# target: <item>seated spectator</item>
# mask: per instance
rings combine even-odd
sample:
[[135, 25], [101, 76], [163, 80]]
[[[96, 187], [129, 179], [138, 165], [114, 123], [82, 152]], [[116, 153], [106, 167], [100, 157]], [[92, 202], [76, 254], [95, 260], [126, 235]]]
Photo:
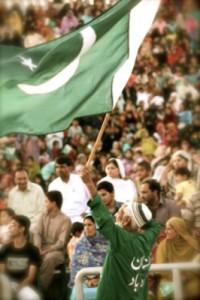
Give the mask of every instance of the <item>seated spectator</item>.
[[178, 131], [176, 123], [172, 122], [170, 122], [166, 124], [166, 137], [167, 145], [170, 145], [177, 142], [178, 140]]
[[190, 111], [188, 107], [187, 109], [187, 104], [185, 103], [181, 103], [180, 106], [179, 111], [176, 113], [178, 118], [178, 128], [181, 128], [179, 129], [185, 128], [186, 125], [189, 124], [191, 125], [192, 123], [192, 114], [191, 109]]
[[44, 192], [46, 192], [47, 187], [46, 184], [46, 183], [41, 174], [42, 173], [37, 173], [39, 174], [36, 174], [33, 182], [41, 186]]
[[66, 15], [61, 19], [60, 31], [62, 35], [65, 34], [66, 34], [73, 30], [79, 25], [79, 21], [78, 20], [71, 9], [69, 9], [66, 11]]
[[71, 230], [71, 234], [72, 236], [70, 240], [67, 245], [67, 254], [69, 258], [70, 262], [71, 261], [73, 253], [75, 249], [75, 247], [77, 243], [81, 237], [84, 227], [83, 223], [79, 222], [74, 222], [72, 225]]
[[112, 184], [110, 182], [106, 181], [102, 181], [97, 185], [97, 189], [98, 193], [101, 197], [105, 205], [108, 210], [112, 215], [115, 221], [115, 215], [118, 211], [122, 204], [122, 203], [115, 200], [114, 188]]
[[141, 139], [141, 148], [144, 155], [148, 157], [149, 156], [153, 155], [158, 145], [158, 144], [155, 139], [151, 136], [149, 131], [145, 128], [143, 128], [139, 130], [138, 131], [135, 135], [135, 137]]
[[26, 216], [20, 215], [14, 215], [10, 227], [10, 235], [13, 241], [13, 242], [3, 247], [0, 252], [0, 272], [9, 277], [10, 282], [10, 286], [14, 295], [15, 299], [20, 300], [40, 300], [41, 298], [39, 294], [35, 288], [37, 281], [37, 277], [38, 271], [40, 264], [40, 256], [37, 248], [33, 244], [28, 241], [29, 237], [30, 220]]
[[24, 39], [24, 46], [25, 48], [29, 48], [34, 46], [39, 45], [45, 42], [45, 40], [41, 34], [39, 33], [38, 32], [35, 24], [31, 24], [27, 31], [26, 35]]
[[191, 173], [188, 169], [188, 168], [183, 167], [175, 170], [175, 174], [176, 188], [175, 186], [176, 193], [174, 199], [178, 205], [182, 208], [185, 208], [191, 197], [191, 196], [197, 192], [196, 182], [193, 180], [191, 180]]
[[81, 134], [83, 134], [83, 130], [79, 123], [80, 122], [76, 119], [75, 118], [72, 122], [72, 123], [68, 130], [68, 137], [73, 137], [77, 134], [83, 135]]
[[[166, 224], [166, 237], [159, 245], [157, 249], [156, 256], [156, 263], [168, 263], [189, 262], [195, 259], [198, 254], [200, 250], [200, 247], [197, 240], [194, 239], [190, 234], [189, 230], [185, 221], [181, 218], [173, 217], [168, 220]], [[200, 298], [200, 291], [199, 287], [200, 277], [200, 273], [190, 271], [182, 272], [182, 278], [184, 293], [184, 300], [186, 299], [195, 300]], [[166, 274], [161, 274], [161, 278], [158, 289], [158, 300], [165, 299], [169, 299], [173, 298], [173, 293], [172, 274], [164, 273]], [[168, 286], [168, 293], [165, 288]]]
[[[72, 259], [70, 278], [70, 287], [73, 287], [75, 278], [77, 272], [83, 268], [88, 267], [95, 267], [102, 266], [105, 257], [108, 244], [106, 240], [96, 231], [95, 222], [91, 215], [87, 215], [84, 219], [84, 234], [78, 242], [75, 249]], [[84, 299], [95, 299], [96, 289], [99, 280], [99, 276], [87, 276], [84, 280]], [[71, 300], [77, 299], [75, 297], [75, 288], [72, 289]]]
[[[107, 181], [113, 184], [114, 188], [115, 196], [115, 200], [123, 203], [129, 200], [132, 202], [137, 195], [137, 192], [136, 187], [132, 180], [128, 179], [125, 179], [125, 174], [124, 167], [122, 163], [119, 159], [114, 158], [110, 158], [107, 163], [105, 169], [107, 176], [103, 177], [99, 182]], [[125, 191], [127, 192], [125, 194], [124, 190]]]
[[169, 162], [170, 158], [170, 155], [163, 154], [165, 155], [158, 156], [157, 158], [153, 159], [152, 163], [151, 161], [152, 175], [153, 173], [152, 178], [158, 181], [159, 181], [162, 173], [165, 167]]
[[31, 223], [31, 232], [37, 223], [40, 216], [43, 211], [43, 208], [45, 196], [44, 192], [39, 185], [29, 181], [28, 173], [27, 169], [23, 167], [18, 167], [15, 172], [14, 178], [16, 186], [9, 192], [8, 207], [13, 209], [16, 214], [22, 214], [26, 216], [30, 219]]
[[57, 160], [56, 159], [61, 155], [61, 150], [62, 150], [60, 146], [60, 144], [58, 140], [54, 140], [52, 144], [52, 150], [51, 148], [52, 154], [53, 159]]
[[200, 173], [200, 169], [198, 165], [193, 161], [191, 155], [187, 152], [183, 150], [177, 150], [172, 156], [170, 161], [165, 167], [162, 172], [160, 179], [161, 187], [162, 185], [169, 196], [169, 197], [173, 198], [175, 194], [175, 170], [181, 167], [187, 167], [191, 173], [191, 178], [197, 182], [197, 188], [199, 189], [200, 182], [199, 184], [198, 182], [198, 178]]
[[161, 187], [159, 183], [155, 180], [154, 179], [150, 179], [142, 182], [140, 186], [140, 197], [136, 200], [139, 202], [145, 203], [148, 207], [152, 213], [153, 217], [160, 225], [164, 227], [169, 218], [174, 217], [181, 217], [181, 213], [180, 209], [173, 200], [168, 199], [162, 195], [161, 191]]
[[75, 169], [74, 169], [77, 174], [84, 166], [85, 166], [87, 162], [87, 158], [86, 154], [82, 153], [80, 153], [79, 155], [78, 153], [75, 163]]
[[33, 238], [34, 244], [38, 247], [42, 260], [40, 271], [40, 282], [42, 290], [45, 292], [48, 288], [52, 280], [56, 266], [64, 263], [66, 243], [69, 237], [70, 232], [71, 228], [71, 222], [70, 218], [60, 211], [62, 203], [62, 194], [58, 191], [52, 191], [47, 193], [47, 197], [45, 201], [46, 211], [40, 218], [38, 224], [37, 224], [33, 233]]
[[134, 162], [133, 157], [133, 153], [132, 149], [127, 149], [123, 154], [122, 160], [123, 166], [124, 164], [125, 173], [130, 177], [134, 176], [133, 163]]
[[80, 18], [81, 21], [85, 24], [91, 21], [93, 18], [91, 10], [91, 6], [90, 5], [86, 6], [83, 10], [83, 14]]
[[136, 175], [135, 180], [137, 187], [137, 188], [139, 192], [139, 188], [142, 181], [146, 179], [150, 179], [151, 175], [151, 167], [150, 163], [144, 160], [141, 160], [143, 161], [137, 163], [136, 170]]
[[30, 180], [33, 181], [34, 181], [36, 174], [40, 173], [40, 167], [39, 165], [33, 156], [29, 156], [26, 161], [26, 167], [28, 171], [29, 177]]
[[199, 240], [200, 243], [200, 191], [192, 196], [190, 200], [187, 204], [183, 217], [186, 221], [187, 222], [191, 232], [195, 239]]
[[49, 191], [54, 190], [60, 191], [62, 193], [63, 201], [61, 211], [65, 214], [70, 217], [72, 223], [77, 222], [82, 222], [84, 217], [88, 212], [87, 204], [88, 198], [88, 192], [77, 174], [73, 174], [72, 171], [74, 167], [73, 161], [67, 156], [61, 156], [57, 158], [55, 167], [56, 169], [56, 174], [59, 176], [53, 180], [49, 185], [48, 189]]
[[5, 210], [0, 211], [0, 249], [1, 247], [1, 246], [9, 243], [10, 241], [11, 243], [11, 235], [10, 237], [9, 227], [11, 223], [12, 219], [15, 214], [15, 213], [12, 209], [8, 208], [3, 209]]

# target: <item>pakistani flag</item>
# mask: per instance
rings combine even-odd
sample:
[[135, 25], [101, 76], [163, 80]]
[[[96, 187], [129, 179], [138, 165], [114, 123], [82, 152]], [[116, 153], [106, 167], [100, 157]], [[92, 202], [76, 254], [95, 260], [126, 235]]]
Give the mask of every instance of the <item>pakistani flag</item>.
[[112, 111], [132, 71], [138, 50], [153, 21], [159, 5], [160, 0], [122, 0], [93, 21], [69, 34], [52, 41], [28, 49], [6, 46], [0, 46], [0, 136], [12, 133], [44, 134], [65, 130], [74, 118], [92, 115], [102, 114]]

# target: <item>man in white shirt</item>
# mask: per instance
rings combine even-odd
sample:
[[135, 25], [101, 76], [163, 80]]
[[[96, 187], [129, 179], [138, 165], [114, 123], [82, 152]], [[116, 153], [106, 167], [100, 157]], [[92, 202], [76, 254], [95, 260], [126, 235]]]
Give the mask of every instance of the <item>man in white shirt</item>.
[[30, 182], [28, 176], [28, 172], [26, 168], [20, 167], [15, 172], [14, 178], [16, 186], [10, 191], [8, 199], [8, 207], [13, 209], [16, 214], [24, 215], [30, 219], [31, 223], [31, 232], [37, 222], [40, 216], [44, 209], [44, 205], [45, 195], [40, 185]]
[[52, 181], [49, 185], [48, 189], [49, 191], [56, 190], [60, 191], [63, 197], [63, 203], [61, 209], [63, 213], [70, 217], [72, 223], [77, 222], [82, 222], [84, 217], [88, 212], [87, 204], [89, 197], [88, 191], [79, 176], [71, 173], [73, 168], [73, 164], [71, 160], [66, 156], [60, 156], [56, 161], [56, 172], [59, 177]]

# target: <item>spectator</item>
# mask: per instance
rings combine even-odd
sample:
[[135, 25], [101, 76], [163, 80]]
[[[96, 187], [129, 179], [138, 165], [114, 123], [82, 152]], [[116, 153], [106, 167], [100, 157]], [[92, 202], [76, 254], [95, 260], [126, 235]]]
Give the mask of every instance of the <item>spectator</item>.
[[200, 241], [200, 191], [192, 196], [190, 200], [187, 204], [183, 218], [186, 220], [193, 236]]
[[70, 218], [65, 215], [60, 211], [62, 204], [62, 194], [58, 191], [49, 191], [45, 201], [46, 211], [41, 217], [37, 225], [34, 230], [33, 236], [34, 244], [38, 247], [42, 260], [40, 271], [40, 281], [43, 292], [47, 290], [52, 280], [55, 268], [60, 264], [64, 263], [65, 253], [66, 244], [68, 240], [71, 228], [71, 222]]
[[180, 104], [180, 106], [179, 110], [176, 114], [178, 118], [178, 128], [183, 129], [181, 128], [185, 128], [185, 126], [189, 124], [190, 126], [192, 123], [192, 114], [191, 110], [187, 107], [187, 104], [183, 102], [183, 103]]
[[174, 199], [178, 205], [182, 208], [185, 208], [191, 197], [191, 196], [197, 192], [196, 182], [192, 180], [191, 179], [191, 174], [188, 168], [183, 167], [175, 170], [176, 192]]
[[15, 213], [12, 209], [8, 208], [3, 209], [5, 210], [0, 211], [0, 249], [1, 247], [1, 246], [9, 243], [10, 241], [11, 243], [11, 238], [9, 230], [10, 224]]
[[71, 173], [73, 164], [71, 160], [66, 156], [60, 156], [56, 161], [56, 172], [59, 177], [52, 181], [49, 185], [49, 191], [56, 190], [60, 191], [63, 197], [63, 203], [61, 209], [61, 211], [71, 218], [72, 223], [78, 221], [82, 222], [84, 215], [88, 213], [87, 204], [88, 196], [88, 192], [84, 185], [81, 181], [78, 175]]
[[39, 173], [35, 175], [34, 178], [34, 183], [35, 183], [41, 186], [44, 192], [46, 192], [46, 183], [42, 177], [43, 176]]
[[[188, 262], [192, 261], [199, 254], [200, 248], [198, 241], [191, 236], [187, 225], [183, 219], [175, 217], [168, 219], [166, 226], [166, 239], [162, 241], [159, 245], [157, 249], [156, 256], [156, 263], [167, 263]], [[183, 285], [184, 293], [184, 299], [196, 300], [200, 298], [200, 293], [199, 286], [200, 276], [199, 272], [186, 271], [181, 273]], [[172, 276], [167, 274], [163, 275], [162, 274], [158, 289], [158, 299], [160, 300], [173, 295]], [[166, 293], [166, 287], [168, 287], [168, 291]]]
[[141, 128], [136, 134], [135, 137], [139, 138], [141, 140], [140, 145], [141, 143], [141, 149], [144, 155], [148, 157], [153, 155], [158, 145], [155, 139], [151, 136], [150, 135], [149, 131], [145, 128]]
[[183, 167], [187, 167], [191, 173], [191, 178], [193, 178], [197, 183], [197, 187], [199, 190], [198, 176], [199, 178], [199, 166], [193, 162], [191, 155], [187, 152], [183, 150], [178, 150], [173, 154], [169, 163], [164, 168], [160, 178], [160, 182], [163, 187], [164, 185], [165, 190], [168, 194], [169, 196], [173, 198], [175, 194], [175, 170], [178, 168]]
[[174, 216], [181, 217], [181, 212], [179, 207], [173, 201], [166, 198], [161, 195], [161, 187], [159, 183], [155, 180], [154, 179], [150, 179], [145, 181], [140, 185], [140, 198], [137, 200], [139, 201], [146, 204], [152, 213], [153, 217], [163, 228], [169, 218]]
[[79, 21], [78, 20], [71, 9], [69, 9], [66, 11], [66, 15], [62, 18], [60, 27], [60, 31], [62, 35], [65, 34], [66, 34], [73, 30], [79, 25]]
[[[166, 154], [162, 155], [161, 155], [154, 159], [151, 163], [152, 172], [153, 174], [152, 179], [154, 179], [158, 181], [159, 181], [163, 170], [167, 164], [168, 164], [170, 159], [170, 155], [164, 155]], [[165, 149], [164, 152], [165, 154]], [[158, 148], [157, 149], [158, 151]]]
[[33, 156], [29, 156], [27, 159], [26, 163], [27, 171], [28, 169], [29, 179], [32, 181], [34, 181], [36, 174], [40, 173], [40, 167], [39, 165], [35, 160]]
[[136, 175], [134, 179], [136, 183], [138, 192], [139, 192], [139, 188], [141, 183], [146, 179], [150, 179], [151, 173], [151, 167], [150, 163], [144, 160], [141, 160], [143, 161], [137, 163], [136, 170]]
[[52, 148], [51, 152], [52, 150], [52, 155], [53, 159], [57, 159], [61, 154], [61, 148], [59, 140], [57, 140], [55, 139], [52, 144]]
[[88, 6], [84, 8], [83, 14], [80, 18], [83, 23], [86, 24], [89, 22], [93, 19], [91, 11], [91, 6], [88, 5]]
[[26, 216], [30, 219], [31, 223], [31, 232], [32, 230], [36, 224], [44, 208], [44, 201], [45, 197], [42, 187], [30, 181], [29, 180], [27, 168], [21, 167], [15, 171], [15, 173], [14, 177], [16, 186], [10, 191], [8, 201], [8, 207], [13, 209], [14, 210], [16, 214], [22, 214]]
[[112, 184], [113, 183], [111, 183], [107, 181], [101, 181], [97, 186], [97, 190], [99, 195], [101, 196], [102, 200], [104, 203], [109, 212], [112, 214], [114, 221], [115, 219], [115, 215], [121, 207], [122, 203], [115, 200], [114, 188]]
[[87, 162], [87, 158], [86, 154], [82, 153], [80, 153], [79, 155], [78, 153], [75, 163], [75, 172], [77, 173], [81, 170], [83, 166], [85, 166]]
[[71, 126], [69, 128], [68, 133], [68, 137], [73, 137], [77, 134], [83, 135], [81, 134], [83, 134], [83, 130], [79, 123], [79, 122], [76, 118], [74, 121], [73, 119]]
[[26, 37], [24, 39], [24, 46], [25, 48], [29, 48], [43, 43], [45, 42], [45, 40], [41, 34], [39, 33], [38, 32], [35, 24], [31, 24], [28, 29], [26, 35]]
[[7, 275], [10, 281], [10, 286], [17, 300], [40, 300], [41, 298], [38, 292], [34, 288], [36, 284], [38, 271], [40, 264], [40, 256], [37, 248], [33, 244], [28, 241], [29, 237], [30, 220], [26, 216], [20, 215], [14, 215], [10, 227], [10, 234], [13, 242], [3, 247], [0, 252], [0, 273]]
[[71, 261], [73, 253], [74, 253], [75, 247], [81, 236], [83, 231], [84, 227], [83, 223], [79, 222], [74, 222], [72, 225], [71, 229], [71, 233], [72, 237], [71, 236], [70, 240], [67, 245], [67, 254], [69, 258], [70, 262]]
[[[70, 278], [70, 286], [73, 286], [75, 277], [78, 271], [85, 267], [93, 267], [102, 266], [105, 257], [108, 244], [104, 237], [100, 235], [96, 228], [94, 219], [91, 215], [87, 215], [84, 219], [84, 233], [78, 242], [75, 249], [74, 253], [72, 257], [71, 269]], [[84, 292], [86, 300], [87, 298], [87, 294], [91, 294], [96, 295], [96, 289], [99, 280], [99, 276], [89, 276], [84, 279]], [[75, 292], [74, 287], [71, 296], [71, 300], [75, 300]]]
[[[103, 177], [99, 182], [108, 181], [113, 184], [114, 188], [115, 198], [116, 201], [123, 203], [128, 200], [133, 201], [134, 199], [137, 195], [137, 191], [134, 183], [129, 179], [125, 179], [125, 176], [124, 167], [122, 163], [119, 159], [114, 158], [110, 158], [108, 161], [105, 169], [107, 176]], [[126, 191], [126, 193], [123, 192]]]

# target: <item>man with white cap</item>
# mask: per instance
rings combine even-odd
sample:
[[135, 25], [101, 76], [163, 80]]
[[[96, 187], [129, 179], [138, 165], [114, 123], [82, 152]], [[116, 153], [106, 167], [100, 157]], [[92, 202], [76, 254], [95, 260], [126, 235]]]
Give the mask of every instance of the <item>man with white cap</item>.
[[96, 300], [129, 300], [133, 299], [142, 300], [147, 300], [148, 289], [147, 284], [148, 273], [150, 266], [150, 256], [151, 250], [157, 238], [160, 231], [160, 227], [156, 221], [152, 219], [152, 214], [146, 205], [141, 203], [131, 202], [123, 204], [116, 215], [116, 224], [114, 223], [112, 218], [108, 211], [104, 205], [100, 196], [97, 192], [92, 180], [91, 177], [89, 168], [85, 167], [80, 173], [81, 178], [87, 187], [90, 193], [91, 199], [88, 203], [100, 233], [111, 243], [104, 263], [102, 277], [97, 292]]

